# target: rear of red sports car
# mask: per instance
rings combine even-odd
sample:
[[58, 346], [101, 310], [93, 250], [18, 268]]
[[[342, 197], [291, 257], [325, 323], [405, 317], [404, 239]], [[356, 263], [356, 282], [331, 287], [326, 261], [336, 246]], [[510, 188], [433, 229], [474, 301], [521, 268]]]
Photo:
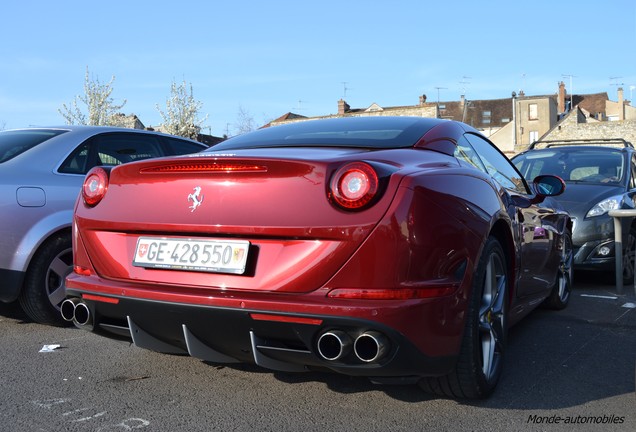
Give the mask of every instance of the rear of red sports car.
[[415, 146], [451, 127], [435, 120], [411, 131], [407, 142], [394, 140], [393, 147], [367, 148], [357, 145], [297, 145], [250, 147], [206, 152], [186, 157], [142, 161], [110, 169], [99, 168], [88, 174], [74, 216], [74, 272], [67, 280], [68, 301], [62, 307], [63, 316], [82, 327], [110, 337], [132, 338], [136, 345], [161, 352], [184, 353], [215, 363], [250, 362], [275, 370], [292, 371], [322, 368], [387, 382], [445, 375], [454, 368], [460, 350], [475, 263], [502, 206], [487, 180], [461, 167], [453, 156]]

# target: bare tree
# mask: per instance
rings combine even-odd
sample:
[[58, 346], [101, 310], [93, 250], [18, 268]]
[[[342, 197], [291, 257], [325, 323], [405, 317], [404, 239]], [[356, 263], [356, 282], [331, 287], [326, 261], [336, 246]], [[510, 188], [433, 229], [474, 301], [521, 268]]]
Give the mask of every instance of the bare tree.
[[196, 139], [200, 132], [202, 123], [207, 120], [207, 115], [201, 119], [199, 117], [199, 112], [202, 106], [201, 102], [194, 99], [192, 84], [188, 85], [184, 80], [180, 85], [173, 81], [171, 88], [171, 94], [170, 98], [166, 100], [166, 110], [165, 112], [160, 109], [158, 103], [156, 106], [163, 120], [162, 130], [167, 133], [192, 139]]
[[[78, 95], [68, 106], [64, 103], [58, 111], [64, 118], [67, 124], [92, 125], [110, 125], [112, 122], [112, 117], [120, 111], [122, 107], [126, 104], [126, 99], [119, 105], [115, 104], [111, 95], [113, 91], [112, 85], [116, 77], [112, 76], [110, 81], [106, 84], [100, 83], [98, 78], [91, 79], [87, 66], [84, 87], [84, 95]], [[85, 109], [79, 105], [85, 105]]]
[[250, 112], [239, 105], [239, 110], [237, 116], [237, 121], [234, 125], [238, 135], [245, 133], [250, 132], [256, 129], [254, 119]]

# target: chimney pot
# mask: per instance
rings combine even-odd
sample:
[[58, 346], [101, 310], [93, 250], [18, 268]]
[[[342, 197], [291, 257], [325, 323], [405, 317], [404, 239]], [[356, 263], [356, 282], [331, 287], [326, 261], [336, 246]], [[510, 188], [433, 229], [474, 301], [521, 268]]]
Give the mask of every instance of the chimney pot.
[[342, 99], [341, 98], [338, 102], [338, 113], [339, 115], [343, 115], [348, 111], [350, 110], [350, 106]]
[[565, 111], [565, 93], [566, 93], [565, 89], [565, 85], [563, 81], [562, 80], [559, 84], [558, 97], [558, 112], [560, 113], [564, 113]]

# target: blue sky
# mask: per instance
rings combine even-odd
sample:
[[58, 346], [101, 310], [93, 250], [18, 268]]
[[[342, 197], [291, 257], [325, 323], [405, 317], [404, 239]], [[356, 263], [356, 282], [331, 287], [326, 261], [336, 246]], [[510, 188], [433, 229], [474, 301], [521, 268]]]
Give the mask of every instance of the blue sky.
[[146, 126], [156, 126], [162, 121], [156, 105], [164, 110], [172, 82], [192, 84], [195, 98], [203, 104], [201, 113], [208, 116], [205, 132], [220, 135], [234, 132], [240, 109], [248, 113], [259, 126], [290, 111], [310, 117], [337, 113], [337, 100], [344, 97], [352, 107], [416, 105], [422, 93], [431, 101], [457, 101], [464, 91], [467, 99], [509, 98], [512, 91], [524, 90], [527, 95], [554, 94], [561, 79], [578, 94], [606, 92], [613, 101], [621, 84], [627, 98], [636, 97], [636, 4], [633, 0], [527, 1], [437, 1], [416, 0], [316, 1], [126, 1], [112, 0], [108, 2], [25, 0], [3, 4], [0, 32], [0, 129], [64, 123], [58, 109], [83, 93], [85, 71], [104, 85], [114, 76], [112, 97], [117, 104], [127, 100], [122, 112], [137, 115]]

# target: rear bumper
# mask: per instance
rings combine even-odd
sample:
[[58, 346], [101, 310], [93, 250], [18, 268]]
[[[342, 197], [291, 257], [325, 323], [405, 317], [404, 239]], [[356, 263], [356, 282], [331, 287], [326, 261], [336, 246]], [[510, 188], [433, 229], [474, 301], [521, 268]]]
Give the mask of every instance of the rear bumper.
[[[191, 304], [91, 293], [77, 289], [77, 282], [67, 281], [67, 296], [81, 299], [90, 311], [90, 318], [82, 328], [108, 337], [131, 340], [140, 347], [166, 353], [185, 354], [214, 363], [254, 363], [267, 369], [295, 372], [316, 369], [326, 369], [349, 375], [370, 377], [375, 380], [388, 382], [416, 380], [424, 376], [439, 376], [448, 373], [455, 364], [457, 352], [440, 355], [426, 355], [407, 335], [415, 331], [433, 335], [428, 342], [433, 345], [443, 336], [445, 344], [451, 343], [459, 347], [460, 332], [456, 335], [440, 335], [440, 330], [425, 328], [442, 314], [443, 303], [449, 302], [452, 297], [420, 300], [403, 308], [401, 323], [409, 328], [401, 328], [369, 317], [392, 316], [395, 312], [381, 308], [371, 309], [366, 317], [367, 305], [357, 311], [348, 306], [327, 308], [317, 305], [305, 307], [309, 312], [295, 312], [289, 308], [283, 312], [273, 303], [270, 309]], [[384, 352], [376, 359], [366, 361], [356, 354], [355, 342], [361, 334], [376, 334], [383, 342]], [[319, 337], [328, 332], [338, 332], [351, 342], [337, 359], [328, 359], [318, 347]]]

